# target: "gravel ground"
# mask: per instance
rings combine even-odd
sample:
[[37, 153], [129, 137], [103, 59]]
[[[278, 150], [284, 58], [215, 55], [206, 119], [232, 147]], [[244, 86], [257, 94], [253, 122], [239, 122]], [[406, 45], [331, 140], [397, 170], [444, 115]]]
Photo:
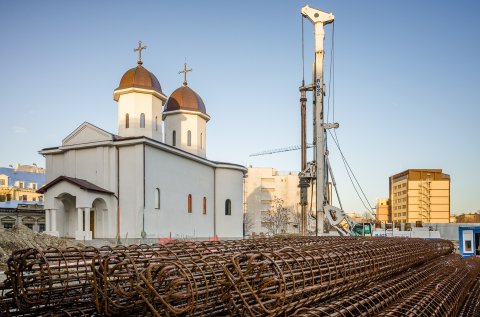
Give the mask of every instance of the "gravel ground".
[[37, 233], [25, 226], [20, 224], [21, 225], [15, 225], [11, 230], [0, 230], [0, 282], [2, 279], [1, 273], [7, 269], [6, 263], [9, 257], [14, 251], [27, 248], [35, 248], [41, 250], [45, 249], [50, 246], [63, 248], [73, 246], [82, 246], [84, 245], [73, 240], [59, 238], [43, 233]]

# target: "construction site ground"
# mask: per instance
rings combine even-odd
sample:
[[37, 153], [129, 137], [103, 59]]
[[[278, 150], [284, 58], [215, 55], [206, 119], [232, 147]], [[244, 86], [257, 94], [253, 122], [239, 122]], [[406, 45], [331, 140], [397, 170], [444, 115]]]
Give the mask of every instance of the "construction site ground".
[[71, 239], [65, 239], [42, 233], [37, 233], [23, 225], [19, 224], [14, 226], [11, 230], [4, 229], [0, 229], [0, 281], [3, 280], [3, 273], [7, 268], [7, 261], [11, 254], [15, 251], [27, 248], [33, 248], [41, 250], [44, 250], [48, 247], [64, 248], [74, 246], [81, 247], [85, 246], [83, 244]]

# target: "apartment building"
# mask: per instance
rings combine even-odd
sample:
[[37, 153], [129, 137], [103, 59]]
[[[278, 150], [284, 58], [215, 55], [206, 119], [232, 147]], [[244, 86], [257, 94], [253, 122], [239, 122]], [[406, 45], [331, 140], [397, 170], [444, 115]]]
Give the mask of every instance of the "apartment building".
[[381, 198], [376, 200], [376, 220], [382, 222], [391, 222], [391, 220], [389, 216], [390, 203], [390, 199], [386, 198]]
[[[256, 234], [268, 232], [265, 220], [267, 212], [271, 209], [275, 198], [280, 198], [283, 202], [283, 207], [288, 209], [290, 215], [286, 233], [299, 233], [300, 212], [301, 208], [300, 204], [300, 193], [298, 172], [280, 172], [273, 168], [267, 167], [252, 167], [250, 166], [245, 180], [244, 193], [244, 205], [247, 225], [246, 234]], [[307, 205], [307, 210], [315, 210], [315, 203]], [[308, 188], [309, 199], [315, 197], [311, 193], [312, 188]]]
[[441, 169], [409, 169], [389, 177], [390, 209], [391, 221], [395, 223], [414, 223], [418, 222], [433, 223], [450, 223], [450, 176], [443, 173]]

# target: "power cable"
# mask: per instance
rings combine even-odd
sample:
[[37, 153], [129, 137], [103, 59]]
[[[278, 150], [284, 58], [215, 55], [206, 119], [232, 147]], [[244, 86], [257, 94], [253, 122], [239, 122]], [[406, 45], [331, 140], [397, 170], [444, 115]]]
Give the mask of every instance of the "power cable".
[[[336, 146], [339, 151], [346, 169], [347, 173], [347, 174], [358, 197], [367, 211], [368, 211], [374, 216], [373, 208], [370, 204], [367, 197], [354, 173], [342, 151], [339, 144], [338, 138], [335, 137], [329, 129], [328, 131], [332, 137]], [[357, 186], [362, 194], [361, 196], [358, 190]], [[356, 183], [357, 185], [354, 184]], [[363, 199], [362, 197], [363, 194]]]

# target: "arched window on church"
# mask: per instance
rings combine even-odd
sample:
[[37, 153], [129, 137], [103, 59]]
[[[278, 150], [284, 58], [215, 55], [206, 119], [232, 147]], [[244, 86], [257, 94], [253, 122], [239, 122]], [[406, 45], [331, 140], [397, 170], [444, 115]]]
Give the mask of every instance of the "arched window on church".
[[200, 138], [200, 148], [203, 149], [203, 133], [201, 133]]
[[154, 123], [155, 131], [158, 131], [158, 118], [159, 117], [155, 116], [155, 122]]
[[172, 133], [172, 145], [175, 146], [176, 146], [176, 133], [175, 129]]
[[125, 128], [129, 128], [129, 114], [127, 113], [125, 117]]
[[202, 208], [202, 213], [205, 214], [206, 214], [207, 210], [207, 198], [205, 197], [203, 197]]
[[161, 189], [157, 188], [155, 190], [155, 209], [160, 209], [160, 190]]
[[143, 113], [141, 113], [140, 118], [140, 128], [145, 128], [145, 114]]
[[188, 207], [187, 205], [188, 209], [188, 213], [192, 213], [192, 196], [190, 193], [188, 196], [188, 203], [187, 201]]
[[191, 132], [189, 129], [187, 132], [187, 146], [191, 146]]
[[228, 198], [225, 202], [225, 215], [229, 215], [230, 217], [231, 213], [231, 200], [229, 199]]

